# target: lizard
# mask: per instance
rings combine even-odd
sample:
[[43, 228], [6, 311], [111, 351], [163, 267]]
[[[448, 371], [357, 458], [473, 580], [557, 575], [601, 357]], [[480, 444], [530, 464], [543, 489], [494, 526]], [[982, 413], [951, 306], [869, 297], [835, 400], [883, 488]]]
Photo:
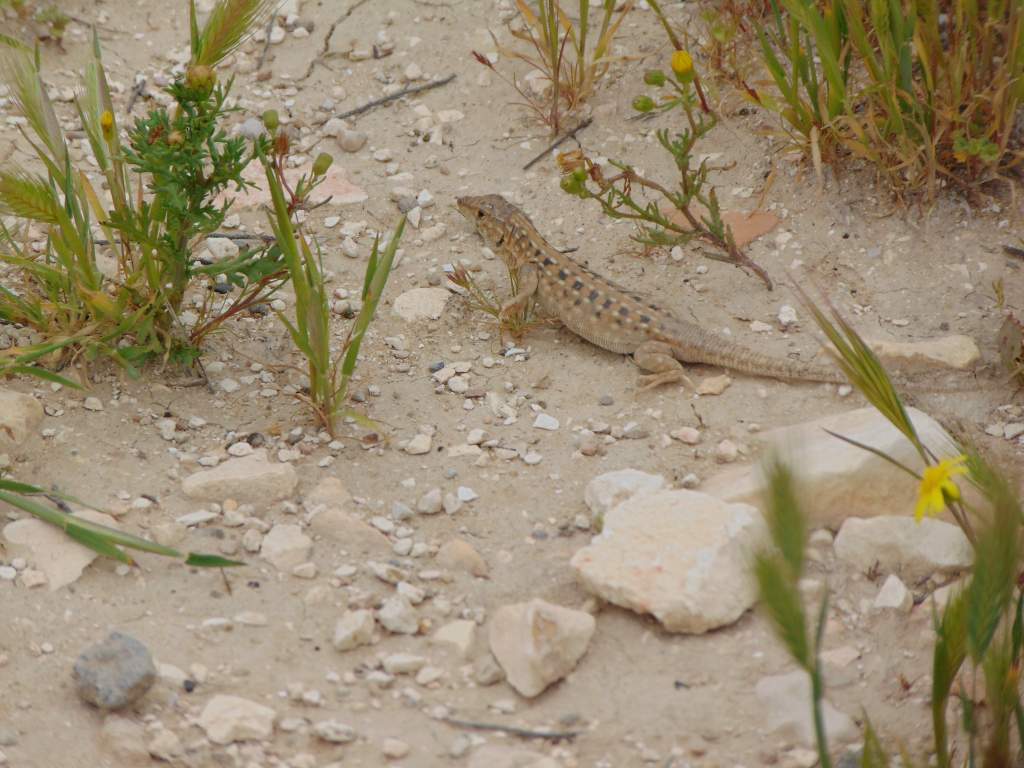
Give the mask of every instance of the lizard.
[[639, 377], [642, 391], [667, 384], [681, 383], [693, 388], [682, 363], [714, 365], [747, 374], [780, 379], [845, 383], [846, 378], [837, 367], [771, 356], [709, 331], [695, 323], [677, 318], [668, 310], [653, 303], [639, 293], [614, 283], [550, 245], [523, 211], [498, 194], [457, 197], [457, 210], [473, 223], [479, 233], [518, 278], [519, 291], [501, 306], [501, 315], [520, 310], [531, 299], [536, 299], [541, 309], [559, 320], [572, 332], [606, 351], [632, 356], [639, 369], [649, 372]]

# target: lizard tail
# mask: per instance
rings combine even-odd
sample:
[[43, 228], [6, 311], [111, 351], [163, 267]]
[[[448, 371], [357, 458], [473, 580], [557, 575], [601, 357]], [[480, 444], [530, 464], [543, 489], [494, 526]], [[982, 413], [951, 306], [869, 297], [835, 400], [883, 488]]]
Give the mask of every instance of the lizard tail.
[[680, 361], [725, 367], [743, 373], [770, 378], [837, 383], [846, 383], [847, 379], [838, 367], [825, 365], [769, 355], [749, 348], [716, 334], [703, 332], [699, 343], [688, 349], [677, 349]]

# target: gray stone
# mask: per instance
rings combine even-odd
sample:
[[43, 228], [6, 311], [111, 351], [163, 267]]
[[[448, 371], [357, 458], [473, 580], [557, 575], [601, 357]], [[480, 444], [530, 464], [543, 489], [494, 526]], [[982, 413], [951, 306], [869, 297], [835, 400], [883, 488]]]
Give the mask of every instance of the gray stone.
[[113, 631], [104, 641], [85, 650], [77, 659], [73, 668], [73, 678], [80, 697], [87, 702], [106, 710], [118, 709], [129, 705], [145, 694], [156, 680], [156, 669], [148, 649], [141, 642], [130, 636]]
[[416, 612], [409, 600], [401, 594], [395, 594], [384, 601], [377, 613], [377, 621], [385, 628], [391, 632], [398, 634], [416, 634], [419, 628], [419, 620]]

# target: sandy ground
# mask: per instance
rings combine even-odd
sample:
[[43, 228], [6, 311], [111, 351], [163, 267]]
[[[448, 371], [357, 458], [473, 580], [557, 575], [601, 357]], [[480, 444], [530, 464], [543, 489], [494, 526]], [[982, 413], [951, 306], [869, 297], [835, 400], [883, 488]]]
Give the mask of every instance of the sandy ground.
[[[327, 113], [317, 108], [341, 85], [335, 113], [376, 96], [415, 62], [429, 78], [457, 74], [451, 85], [358, 116], [353, 125], [370, 136], [366, 148], [349, 155], [323, 139], [351, 180], [370, 195], [366, 203], [314, 211], [309, 217], [337, 286], [357, 291], [371, 238], [359, 237], [361, 259], [341, 256], [339, 229], [322, 225], [328, 215], [386, 230], [397, 216], [384, 163], [373, 160], [375, 150], [389, 149], [407, 187], [434, 195], [419, 231], [442, 222], [447, 234], [430, 243], [412, 229], [361, 360], [357, 387], [391, 442], [366, 451], [350, 429], [333, 464], [325, 446], [298, 460], [299, 498], [327, 475], [341, 478], [366, 518], [415, 501], [430, 487], [471, 486], [481, 497], [452, 516], [416, 517], [414, 539], [436, 546], [458, 535], [470, 541], [491, 567], [487, 580], [457, 572], [420, 611], [436, 625], [458, 617], [484, 618], [502, 604], [538, 597], [577, 608], [588, 601], [566, 563], [591, 535], [574, 527], [587, 481], [602, 472], [631, 466], [678, 481], [691, 472], [705, 479], [716, 472], [712, 448], [727, 437], [746, 449], [752, 432], [853, 408], [859, 399], [838, 397], [833, 387], [737, 377], [721, 396], [697, 398], [674, 386], [640, 395], [631, 360], [597, 350], [560, 329], [542, 329], [525, 338], [526, 359], [503, 358], [495, 326], [453, 296], [440, 320], [409, 325], [393, 314], [390, 302], [405, 290], [439, 283], [443, 264], [462, 260], [501, 282], [504, 274], [452, 206], [455, 195], [500, 192], [520, 202], [548, 238], [615, 280], [643, 291], [690, 319], [776, 354], [813, 354], [819, 345], [808, 323], [783, 335], [775, 321], [780, 305], [798, 303], [784, 284], [769, 294], [757, 280], [689, 248], [683, 261], [638, 252], [627, 224], [604, 221], [597, 208], [561, 193], [554, 162], [520, 170], [549, 140], [500, 81], [483, 82], [470, 50], [492, 50], [488, 28], [503, 36], [500, 4], [483, 0], [346, 2], [305, 0], [299, 15], [314, 31], [270, 47], [266, 82], [250, 72], [237, 75], [238, 120], [274, 107], [315, 134]], [[569, 679], [530, 701], [504, 685], [476, 686], [466, 665], [416, 637], [385, 636], [378, 644], [341, 654], [330, 647], [332, 629], [352, 592], [331, 582], [336, 567], [363, 562], [334, 545], [318, 541], [313, 555], [319, 574], [312, 582], [283, 574], [238, 547], [242, 531], [213, 523], [188, 530], [182, 548], [243, 554], [250, 564], [225, 576], [147, 557], [128, 574], [98, 561], [73, 585], [55, 593], [0, 583], [0, 718], [8, 763], [17, 768], [118, 766], [98, 745], [103, 715], [77, 699], [69, 672], [77, 653], [116, 628], [140, 638], [160, 662], [208, 675], [190, 694], [163, 680], [126, 716], [176, 732], [187, 749], [179, 765], [383, 765], [382, 740], [400, 737], [412, 750], [397, 766], [465, 764], [449, 754], [463, 732], [427, 716], [441, 704], [458, 717], [538, 728], [574, 723], [586, 732], [570, 744], [533, 744], [568, 766], [682, 765], [723, 766], [789, 763], [791, 741], [763, 732], [767, 716], [752, 693], [756, 680], [791, 668], [763, 618], [751, 613], [727, 629], [696, 637], [668, 635], [653, 620], [603, 607], [589, 652]], [[1020, 448], [982, 433], [1012, 393], [990, 385], [999, 319], [990, 284], [1005, 275], [1009, 304], [1021, 306], [1019, 271], [1000, 251], [1018, 223], [1008, 211], [980, 213], [945, 199], [923, 218], [894, 210], [865, 175], [831, 179], [826, 188], [763, 135], [771, 116], [733, 114], [707, 140], [703, 151], [720, 155], [719, 191], [725, 208], [750, 211], [774, 165], [767, 205], [784, 219], [778, 229], [750, 245], [749, 254], [780, 280], [796, 265], [870, 336], [909, 341], [961, 332], [976, 339], [984, 357], [977, 391], [927, 396], [922, 406], [937, 416], [958, 418], [971, 437], [1019, 461]], [[234, 433], [280, 434], [311, 425], [300, 404], [283, 394], [263, 398], [253, 365], [273, 373], [278, 384], [296, 380], [296, 357], [275, 319], [241, 319], [210, 340], [203, 361], [225, 364], [212, 379], [234, 378], [243, 384], [235, 394], [179, 387], [155, 369], [136, 382], [99, 367], [91, 393], [105, 406], [99, 413], [82, 409], [82, 395], [19, 379], [7, 385], [39, 396], [51, 414], [12, 467], [17, 478], [66, 490], [103, 506], [123, 508], [144, 495], [157, 503], [120, 518], [127, 529], [144, 533], [205, 506], [184, 497], [179, 480], [198, 468], [193, 457], [224, 450]], [[862, 655], [829, 690], [834, 704], [858, 719], [865, 710], [885, 733], [917, 752], [925, 745], [930, 636], [928, 613], [917, 609], [909, 619], [862, 613], [858, 606], [879, 587], [827, 557], [812, 566], [840, 598], [832, 612], [826, 646], [856, 648]], [[617, 45], [635, 59], [614, 68], [593, 102], [594, 123], [580, 137], [590, 154], [625, 159], [670, 183], [672, 170], [652, 134], [672, 118], [628, 122], [644, 68], [664, 65], [668, 50], [650, 12], [637, 10], [625, 22]], [[135, 75], [170, 71], [165, 54], [186, 45], [184, 2], [67, 2], [74, 19], [97, 24], [122, 111]], [[357, 743], [331, 747], [300, 729], [246, 749], [212, 747], [189, 721], [212, 694], [225, 692], [268, 703], [284, 718], [340, 719], [357, 729]], [[522, 395], [519, 423], [499, 427], [483, 402], [436, 389], [428, 367], [439, 361], [472, 361], [472, 386]], [[424, 655], [446, 671], [439, 684], [424, 687], [402, 678], [383, 690], [363, 679], [377, 655], [405, 650]], [[477, 426], [541, 453], [540, 464], [494, 460], [482, 466], [446, 454]], [[45, 75], [54, 86], [70, 87], [87, 54], [85, 26], [75, 21], [61, 51], [43, 48]], [[615, 441], [601, 457], [575, 453], [573, 427], [592, 420], [620, 427], [637, 421], [649, 436]], [[413, 132], [416, 105], [463, 112], [442, 146], [422, 143]], [[206, 420], [176, 447], [194, 461], [179, 461], [155, 425], [165, 418]], [[356, 62], [341, 56], [350, 46], [369, 47], [382, 31], [395, 45], [392, 56]], [[436, 429], [431, 454], [410, 457], [396, 447], [425, 424]], [[263, 612], [268, 626], [202, 629], [204, 619]], [[16, 166], [27, 159], [15, 127], [0, 120], [0, 148]], [[701, 445], [663, 444], [662, 436], [684, 424], [702, 429]], [[258, 505], [253, 514], [270, 524], [295, 520], [285, 504]], [[531, 429], [533, 403], [562, 421], [555, 433]], [[363, 570], [354, 587], [377, 598], [391, 590]], [[319, 708], [286, 697], [295, 686], [323, 693]], [[402, 335], [410, 355], [397, 360], [383, 338]], [[243, 210], [243, 227], [265, 226], [262, 212]], [[771, 324], [771, 333], [752, 333], [752, 320]], [[892, 513], [907, 512], [909, 500], [893, 499]], [[60, 104], [61, 118], [74, 124], [72, 105]], [[253, 61], [263, 46], [251, 42], [245, 58]], [[473, 658], [487, 652], [482, 631]]]

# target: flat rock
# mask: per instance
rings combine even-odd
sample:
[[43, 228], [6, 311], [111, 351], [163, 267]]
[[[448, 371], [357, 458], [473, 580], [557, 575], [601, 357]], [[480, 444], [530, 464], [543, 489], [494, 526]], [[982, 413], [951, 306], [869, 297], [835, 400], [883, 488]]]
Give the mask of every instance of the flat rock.
[[345, 549], [355, 554], [369, 554], [391, 549], [391, 544], [386, 536], [354, 514], [334, 507], [320, 510], [309, 518], [309, 529], [313, 533], [344, 545]]
[[702, 633], [735, 622], [756, 600], [757, 588], [749, 567], [750, 553], [767, 541], [767, 526], [758, 510], [746, 504], [730, 504], [703, 493], [685, 490], [667, 490], [641, 495], [620, 504], [605, 515], [602, 532], [572, 557], [571, 565], [585, 588], [607, 601], [637, 612], [652, 614], [668, 630], [672, 632]]
[[593, 478], [588, 483], [584, 492], [584, 501], [595, 517], [602, 516], [623, 501], [638, 495], [659, 491], [666, 487], [665, 478], [661, 475], [650, 474], [630, 468], [604, 473]]
[[268, 458], [266, 449], [260, 448], [248, 456], [230, 459], [211, 469], [196, 472], [183, 480], [182, 489], [186, 496], [195, 499], [217, 501], [231, 498], [241, 503], [265, 504], [287, 498], [292, 494], [297, 484], [297, 473], [290, 463], [271, 462]]
[[912, 371], [942, 368], [958, 370], [967, 370], [973, 367], [980, 358], [980, 351], [975, 341], [970, 336], [954, 334], [938, 338], [909, 342], [900, 342], [888, 340], [867, 340], [868, 345], [884, 363], [896, 363], [901, 371]]
[[[54, 591], [74, 582], [80, 577], [84, 569], [98, 557], [97, 553], [71, 539], [63, 530], [35, 518], [25, 518], [7, 524], [3, 529], [3, 536], [7, 544], [7, 551], [10, 557], [23, 557], [45, 574], [50, 591]], [[91, 510], [81, 510], [74, 513], [77, 517], [113, 528], [119, 527], [115, 519], [107, 515]]]
[[477, 550], [468, 542], [458, 537], [447, 542], [440, 547], [436, 558], [439, 565], [450, 570], [466, 572], [477, 577], [486, 578], [490, 572], [487, 563]]
[[271, 708], [244, 698], [232, 695], [218, 694], [207, 703], [198, 718], [198, 724], [213, 743], [222, 745], [238, 741], [253, 740], [264, 740], [272, 737], [276, 712]]
[[[848, 517], [865, 517], [911, 511], [916, 496], [916, 481], [904, 472], [878, 456], [827, 434], [826, 429], [883, 451], [911, 469], [920, 470], [923, 464], [908, 440], [873, 408], [864, 408], [751, 436], [769, 452], [776, 451], [799, 472], [798, 479], [805, 511], [814, 527], [826, 526], [835, 529]], [[703, 491], [729, 502], [741, 502], [759, 507], [763, 504], [765, 484], [760, 464], [737, 464], [708, 479], [702, 487]], [[957, 452], [952, 439], [934, 419], [917, 409], [907, 407], [907, 412], [924, 444], [940, 458], [955, 456]]]
[[473, 752], [468, 762], [468, 768], [560, 768], [560, 763], [552, 758], [540, 753], [524, 748], [489, 744], [480, 747]]
[[80, 654], [73, 667], [73, 677], [78, 694], [85, 701], [105, 710], [119, 709], [131, 704], [144, 695], [156, 680], [156, 668], [149, 651], [144, 644], [129, 635], [113, 632], [103, 641], [87, 649]]
[[494, 614], [489, 625], [488, 634], [491, 651], [505, 673], [510, 684], [523, 696], [534, 697], [571, 672], [586, 651], [596, 626], [595, 618], [588, 613], [555, 605], [539, 599], [534, 599], [528, 602], [502, 606]]
[[264, 538], [260, 552], [261, 556], [280, 571], [287, 572], [296, 566], [308, 561], [312, 550], [313, 541], [303, 533], [302, 528], [296, 524], [275, 524]]
[[917, 521], [913, 517], [899, 516], [881, 516], [868, 519], [850, 518], [844, 522], [835, 540], [835, 553], [838, 558], [853, 565], [865, 573], [873, 569], [880, 569], [882, 573], [898, 574], [911, 583], [916, 583], [934, 574], [949, 575], [968, 569], [973, 561], [973, 550], [967, 538], [958, 526], [938, 520], [927, 518]]
[[11, 450], [20, 446], [36, 429], [42, 421], [44, 413], [42, 404], [30, 395], [0, 388], [0, 452]]
[[447, 289], [435, 287], [422, 287], [408, 290], [399, 295], [394, 301], [393, 306], [394, 313], [407, 322], [416, 322], [439, 319], [444, 311], [451, 294]]
[[[795, 741], [804, 746], [812, 746], [816, 743], [811, 704], [811, 686], [808, 675], [801, 670], [781, 675], [765, 677], [759, 680], [755, 687], [755, 694], [763, 709], [769, 730], [783, 738]], [[833, 747], [859, 739], [859, 731], [851, 719], [824, 699], [822, 703], [827, 741]]]

